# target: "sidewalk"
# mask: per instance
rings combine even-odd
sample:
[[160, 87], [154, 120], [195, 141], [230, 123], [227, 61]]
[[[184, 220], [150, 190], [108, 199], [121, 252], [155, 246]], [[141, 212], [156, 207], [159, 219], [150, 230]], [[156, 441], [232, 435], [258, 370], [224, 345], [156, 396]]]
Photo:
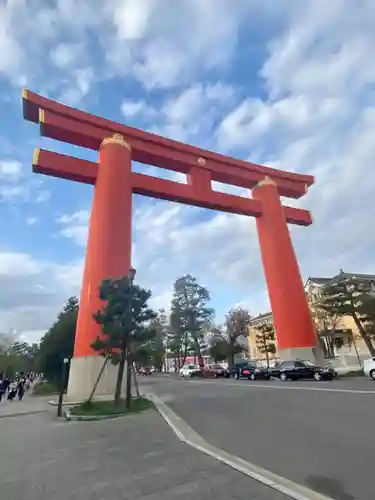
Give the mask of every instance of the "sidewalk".
[[50, 410], [48, 407], [48, 400], [51, 399], [51, 396], [32, 396], [26, 393], [22, 401], [18, 401], [18, 399], [11, 401], [5, 400], [4, 398], [0, 404], [0, 419], [10, 417], [39, 413]]
[[284, 496], [182, 443], [177, 438], [156, 411], [107, 421], [86, 423], [57, 421], [52, 413], [33, 414], [28, 417], [6, 418], [1, 422], [0, 445], [0, 491], [2, 500], [51, 500], [126, 500], [217, 500], [287, 500]]

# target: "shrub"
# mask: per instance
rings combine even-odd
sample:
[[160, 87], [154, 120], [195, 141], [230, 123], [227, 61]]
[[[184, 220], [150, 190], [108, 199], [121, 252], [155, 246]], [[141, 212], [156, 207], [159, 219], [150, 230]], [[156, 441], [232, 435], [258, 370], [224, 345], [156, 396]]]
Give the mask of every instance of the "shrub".
[[45, 381], [40, 381], [42, 382], [37, 382], [34, 386], [32, 392], [33, 395], [52, 395], [60, 393], [56, 385], [52, 383]]

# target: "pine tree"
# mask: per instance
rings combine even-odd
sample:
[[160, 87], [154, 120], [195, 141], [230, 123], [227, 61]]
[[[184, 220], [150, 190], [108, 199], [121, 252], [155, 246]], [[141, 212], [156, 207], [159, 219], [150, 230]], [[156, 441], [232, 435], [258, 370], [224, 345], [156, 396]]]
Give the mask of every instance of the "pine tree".
[[157, 371], [161, 372], [162, 370], [165, 359], [165, 348], [167, 332], [167, 325], [165, 313], [164, 309], [160, 309], [155, 318], [151, 320], [148, 328], [150, 333], [149, 338], [145, 340], [145, 342], [138, 345], [134, 353], [134, 360], [140, 365], [148, 366], [153, 365]]
[[205, 287], [198, 284], [196, 278], [190, 275], [184, 275], [175, 281], [171, 309], [171, 327], [174, 337], [175, 348], [185, 359], [192, 342], [194, 353], [198, 358], [199, 365], [203, 367], [203, 361], [201, 345], [207, 323], [211, 321], [213, 314], [213, 310], [207, 306], [211, 298], [208, 291]]
[[[151, 297], [151, 291], [132, 284], [128, 277], [125, 276], [119, 279], [112, 279], [104, 280], [100, 288], [100, 299], [105, 302], [101, 310], [94, 314], [95, 320], [102, 328], [102, 335], [92, 344], [92, 348], [110, 359], [113, 364], [118, 364], [118, 371], [114, 399], [115, 405], [120, 402], [125, 363], [130, 367], [133, 362], [133, 353], [137, 346], [148, 341], [151, 334], [148, 323], [157, 316], [148, 306], [148, 302]], [[127, 392], [126, 396], [127, 406], [131, 404], [131, 385], [129, 377], [131, 377], [131, 370], [127, 370]]]
[[374, 291], [370, 282], [351, 276], [338, 276], [337, 280], [333, 281], [325, 286], [319, 302], [318, 307], [327, 312], [331, 317], [338, 316], [342, 317], [347, 316], [352, 317], [371, 355], [375, 357], [375, 350], [373, 344], [371, 332], [372, 321], [375, 317], [375, 306]]

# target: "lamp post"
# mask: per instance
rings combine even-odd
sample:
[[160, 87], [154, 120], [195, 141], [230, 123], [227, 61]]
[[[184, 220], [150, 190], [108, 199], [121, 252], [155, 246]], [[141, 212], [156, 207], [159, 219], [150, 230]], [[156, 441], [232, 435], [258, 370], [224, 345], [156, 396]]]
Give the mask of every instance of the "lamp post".
[[65, 388], [67, 372], [67, 366], [69, 362], [69, 357], [68, 359], [67, 357], [63, 359], [61, 375], [61, 380], [59, 396], [58, 401], [57, 416], [59, 417], [63, 416], [62, 415], [63, 397], [65, 392]]
[[130, 330], [128, 339], [127, 354], [127, 360], [126, 370], [127, 374], [126, 379], [126, 405], [129, 409], [131, 400], [131, 388], [132, 366], [132, 360], [130, 348], [130, 342], [131, 336], [133, 329], [132, 300], [133, 287], [134, 281], [136, 275], [136, 271], [134, 268], [130, 267], [128, 271], [129, 287], [129, 295], [128, 310], [130, 318]]

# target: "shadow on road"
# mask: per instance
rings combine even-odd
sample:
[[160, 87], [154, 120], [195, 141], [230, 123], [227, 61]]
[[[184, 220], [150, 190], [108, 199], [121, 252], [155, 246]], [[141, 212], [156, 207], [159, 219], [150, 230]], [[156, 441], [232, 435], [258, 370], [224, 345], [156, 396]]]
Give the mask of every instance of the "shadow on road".
[[337, 500], [355, 500], [354, 496], [343, 490], [343, 486], [338, 480], [327, 477], [321, 476], [316, 476], [312, 475], [307, 477], [305, 481], [308, 486], [312, 489], [322, 494], [327, 495]]

